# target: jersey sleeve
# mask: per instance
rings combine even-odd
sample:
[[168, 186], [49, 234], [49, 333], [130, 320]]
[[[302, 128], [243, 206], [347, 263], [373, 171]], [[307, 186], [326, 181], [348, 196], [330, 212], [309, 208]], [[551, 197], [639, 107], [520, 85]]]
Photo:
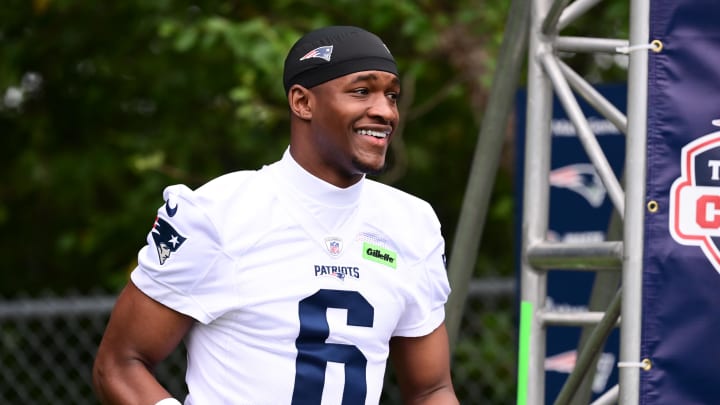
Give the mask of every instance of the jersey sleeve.
[[166, 202], [158, 210], [156, 219], [147, 237], [147, 245], [142, 248], [138, 255], [138, 266], [131, 274], [131, 281], [149, 297], [174, 310], [187, 315], [203, 323], [208, 323], [223, 314], [234, 303], [236, 286], [233, 275], [234, 263], [225, 252], [218, 232], [203, 206], [202, 200], [185, 185], [175, 185], [165, 189], [163, 195]]
[[440, 232], [440, 224], [430, 206], [428, 205], [430, 212], [425, 214], [431, 219], [429, 237], [425, 240], [427, 253], [423, 259], [413, 265], [413, 272], [417, 275], [414, 279], [415, 283], [410, 296], [407, 300], [408, 304], [405, 313], [394, 332], [394, 336], [417, 337], [429, 334], [442, 324], [445, 318], [445, 306], [450, 292], [450, 288], [446, 270], [445, 245], [444, 240]]

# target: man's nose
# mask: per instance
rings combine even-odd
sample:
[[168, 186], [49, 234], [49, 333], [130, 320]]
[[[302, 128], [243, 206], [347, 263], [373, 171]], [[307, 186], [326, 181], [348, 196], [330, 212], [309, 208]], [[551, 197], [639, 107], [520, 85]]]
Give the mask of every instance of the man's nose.
[[368, 110], [368, 116], [380, 118], [387, 123], [392, 123], [398, 120], [398, 110], [394, 100], [385, 95], [373, 97], [372, 102]]

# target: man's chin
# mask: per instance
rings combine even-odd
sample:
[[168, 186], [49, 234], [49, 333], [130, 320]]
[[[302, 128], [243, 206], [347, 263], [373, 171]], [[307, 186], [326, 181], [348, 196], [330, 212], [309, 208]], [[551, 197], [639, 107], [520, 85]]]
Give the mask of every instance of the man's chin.
[[367, 175], [378, 175], [384, 173], [386, 169], [386, 165], [384, 160], [376, 164], [369, 164], [356, 159], [354, 159], [353, 162], [354, 167], [359, 171]]

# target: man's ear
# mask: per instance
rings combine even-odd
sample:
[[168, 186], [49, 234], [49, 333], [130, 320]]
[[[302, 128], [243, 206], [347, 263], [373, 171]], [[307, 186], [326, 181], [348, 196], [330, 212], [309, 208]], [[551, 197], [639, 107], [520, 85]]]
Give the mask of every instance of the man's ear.
[[296, 84], [289, 89], [288, 100], [291, 111], [294, 115], [303, 120], [310, 120], [312, 117], [312, 93], [306, 88], [300, 85]]

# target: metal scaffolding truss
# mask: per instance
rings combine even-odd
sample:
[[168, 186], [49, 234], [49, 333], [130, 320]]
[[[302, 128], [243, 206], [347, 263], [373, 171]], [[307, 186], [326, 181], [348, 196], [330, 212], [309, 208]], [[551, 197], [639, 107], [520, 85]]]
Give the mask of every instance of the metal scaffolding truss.
[[[595, 6], [601, 0], [578, 0], [569, 4], [569, 0], [532, 0], [530, 7], [530, 27], [528, 49], [528, 93], [522, 237], [520, 358], [518, 392], [518, 404], [544, 404], [545, 393], [546, 327], [551, 326], [585, 326], [576, 364], [555, 402], [556, 405], [582, 403], [581, 385], [592, 377], [590, 373], [607, 338], [613, 328], [620, 326], [620, 358], [619, 383], [592, 404], [637, 404], [639, 400], [639, 371], [644, 364], [640, 360], [643, 231], [646, 151], [647, 73], [648, 53], [658, 44], [648, 44], [649, 18], [649, 0], [630, 0], [630, 39], [562, 37], [562, 30]], [[557, 96], [576, 130], [580, 141], [601, 179], [615, 208], [617, 219], [622, 222], [621, 240], [591, 243], [572, 243], [550, 242], [546, 239], [548, 228], [552, 102], [553, 94]], [[629, 59], [627, 116], [620, 112], [577, 73], [559, 58], [563, 52], [577, 52], [627, 54]], [[617, 276], [596, 277], [595, 285], [605, 280], [606, 286], [595, 286], [593, 292], [611, 288], [613, 292], [600, 310], [571, 314], [555, 312], [545, 307], [547, 295], [547, 274], [549, 270], [581, 270], [596, 271], [598, 275], [613, 273]], [[575, 97], [582, 97], [626, 135], [626, 149], [624, 182], [616, 177]]]
[[[473, 273], [498, 163], [506, 123], [510, 112], [521, 65], [527, 55], [528, 68], [526, 138], [521, 260], [521, 290], [517, 405], [543, 405], [545, 396], [546, 327], [554, 325], [583, 327], [576, 364], [555, 402], [556, 405], [589, 403], [590, 372], [612, 328], [620, 327], [619, 383], [594, 401], [593, 405], [607, 404], [636, 405], [639, 401], [639, 372], [651, 365], [640, 360], [644, 205], [646, 170], [646, 139], [648, 52], [661, 50], [661, 43], [648, 44], [650, 0], [627, 0], [630, 12], [630, 34], [628, 39], [592, 38], [562, 36], [562, 31], [598, 4], [599, 0], [512, 0], [497, 65], [503, 68], [496, 71], [478, 140], [451, 252], [448, 271], [452, 292], [446, 306], [446, 319], [451, 345], [456, 343], [469, 283]], [[549, 208], [552, 104], [554, 93], [558, 97], [602, 181], [615, 208], [607, 242], [561, 244], [547, 240]], [[619, 111], [578, 74], [560, 59], [559, 55], [569, 52], [623, 54], [628, 56], [628, 104], [626, 115]], [[551, 270], [584, 270], [597, 272], [588, 312], [567, 314], [546, 309], [547, 273]], [[626, 135], [624, 182], [616, 177], [578, 103], [576, 95], [584, 99]]]

